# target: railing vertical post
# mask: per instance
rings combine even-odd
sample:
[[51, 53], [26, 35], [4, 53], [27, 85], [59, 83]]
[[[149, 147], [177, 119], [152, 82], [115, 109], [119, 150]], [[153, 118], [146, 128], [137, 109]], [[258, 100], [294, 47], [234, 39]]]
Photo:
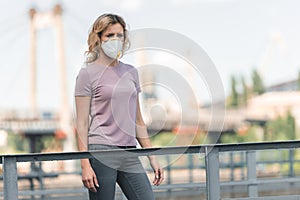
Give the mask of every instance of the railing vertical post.
[[[167, 184], [170, 185], [172, 184], [172, 180], [171, 171], [172, 171], [171, 166], [171, 162], [170, 155], [168, 155], [166, 156], [167, 164], [167, 168], [166, 166], [167, 174]], [[168, 189], [167, 191], [169, 196], [170, 195], [171, 195], [172, 192], [171, 189]]]
[[235, 167], [234, 166], [233, 152], [231, 152], [229, 153], [230, 157], [230, 164], [229, 162], [230, 170], [230, 180], [233, 181], [235, 179], [234, 174]]
[[3, 156], [2, 158], [3, 168], [3, 172], [4, 190], [4, 200], [18, 200], [18, 191], [17, 168], [16, 157], [9, 157]]
[[289, 177], [293, 177], [295, 176], [294, 169], [294, 164], [293, 166], [294, 162], [294, 149], [289, 149]]
[[258, 195], [258, 190], [256, 180], [257, 182], [256, 169], [256, 151], [247, 151], [247, 171], [248, 181], [250, 182], [248, 186], [248, 193], [249, 197], [257, 197]]
[[193, 168], [194, 170], [193, 155], [191, 154], [186, 155], [188, 156], [188, 163], [189, 177], [189, 183], [192, 183], [193, 181]]
[[206, 158], [205, 156], [206, 170], [206, 182], [207, 194], [208, 200], [219, 200], [220, 198], [220, 192], [219, 173], [219, 149], [215, 147], [205, 147], [205, 152]]
[[241, 176], [242, 178], [240, 179], [244, 180], [245, 178], [245, 156], [244, 152], [240, 152], [240, 154], [241, 162], [240, 160], [241, 166], [241, 170], [242, 168], [241, 172]]

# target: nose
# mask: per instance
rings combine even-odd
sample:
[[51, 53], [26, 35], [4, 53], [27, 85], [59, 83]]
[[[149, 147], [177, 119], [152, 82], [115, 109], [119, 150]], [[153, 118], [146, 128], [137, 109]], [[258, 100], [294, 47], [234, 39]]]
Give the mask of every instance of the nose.
[[120, 39], [117, 35], [116, 33], [111, 39], [113, 40]]

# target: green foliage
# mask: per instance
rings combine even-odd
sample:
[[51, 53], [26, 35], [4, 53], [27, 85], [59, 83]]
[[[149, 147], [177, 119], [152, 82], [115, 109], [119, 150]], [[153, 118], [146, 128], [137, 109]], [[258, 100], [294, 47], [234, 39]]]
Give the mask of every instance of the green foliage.
[[[58, 151], [63, 150], [63, 140], [55, 138], [56, 137], [50, 137], [48, 138], [44, 141], [46, 150], [50, 150], [51, 152], [51, 150]], [[76, 146], [78, 146], [77, 144], [76, 142]]]
[[265, 87], [263, 82], [262, 79], [257, 71], [258, 70], [253, 70], [252, 75], [253, 92], [254, 94], [258, 94], [259, 95], [264, 93], [265, 91]]
[[153, 146], [173, 146], [177, 145], [175, 143], [176, 135], [174, 133], [170, 132], [163, 132], [158, 134], [157, 134], [151, 137], [151, 142]]
[[278, 140], [294, 140], [296, 139], [295, 128], [295, 119], [289, 111], [285, 117], [279, 117], [273, 121], [271, 121], [266, 124], [267, 128], [267, 137], [266, 139], [271, 141]]
[[237, 89], [238, 87], [238, 82], [237, 82], [235, 77], [233, 76], [231, 76], [231, 93], [228, 98], [227, 102], [227, 106], [230, 108], [235, 108], [242, 105], [247, 105], [247, 103], [249, 95], [249, 89], [243, 76], [242, 75], [240, 79], [241, 81], [242, 91], [240, 92], [239, 93]]
[[229, 98], [229, 105], [227, 106], [232, 107], [237, 107], [238, 105], [238, 95], [239, 97], [236, 87], [236, 80], [234, 76], [231, 76], [231, 94]]
[[258, 140], [258, 138], [256, 132], [256, 127], [252, 127], [245, 133], [247, 134], [242, 135], [235, 133], [235, 132], [227, 134], [223, 134], [221, 137], [221, 143], [238, 143], [253, 142], [257, 142]]
[[300, 70], [298, 73], [298, 90], [300, 90]]
[[247, 85], [243, 76], [242, 75], [241, 79], [243, 91], [241, 98], [241, 102], [243, 105], [247, 105], [248, 96], [249, 94]]
[[262, 127], [255, 126], [253, 125], [243, 134], [242, 135], [237, 133], [225, 134], [222, 135], [221, 140], [222, 143], [234, 143], [253, 142], [264, 141], [262, 140], [269, 141], [291, 140], [293, 140], [297, 139], [296, 136], [295, 123], [295, 119], [289, 111], [286, 116], [283, 117], [279, 117], [272, 121], [267, 122], [266, 125], [266, 135], [258, 135], [262, 129]]
[[[30, 151], [30, 143], [28, 138], [21, 134], [17, 134], [10, 132], [8, 135], [8, 148], [4, 149], [0, 149], [1, 152], [8, 153], [29, 153]], [[36, 152], [40, 152], [46, 149], [51, 151], [51, 149], [57, 148], [62, 145], [61, 143], [62, 141], [61, 140], [57, 140], [52, 136], [44, 136], [40, 138], [42, 139], [37, 139], [35, 144]]]
[[292, 115], [290, 111], [287, 113], [286, 122], [287, 128], [287, 132], [289, 136], [290, 140], [295, 140], [296, 138], [296, 130], [295, 119], [293, 115]]
[[21, 134], [16, 134], [11, 132], [9, 133], [8, 134], [8, 145], [9, 149], [7, 149], [7, 151], [18, 152], [29, 152], [29, 143], [27, 139]]
[[205, 134], [200, 132], [196, 134], [176, 134], [172, 132], [162, 132], [160, 133], [155, 135], [150, 138], [151, 140], [152, 145], [157, 147], [160, 146], [169, 146], [188, 145], [196, 145], [203, 144], [203, 142], [207, 142], [206, 139], [207, 139]]
[[252, 90], [249, 90], [249, 89], [243, 76], [241, 76], [241, 84], [242, 92], [239, 93], [237, 89], [239, 85], [238, 84], [235, 77], [232, 74], [231, 79], [231, 92], [227, 100], [227, 106], [230, 108], [235, 108], [242, 105], [247, 105], [247, 101], [249, 97], [253, 94], [258, 95], [263, 94], [265, 91], [265, 87], [262, 79], [260, 75], [257, 71], [258, 70], [253, 70], [252, 75]]

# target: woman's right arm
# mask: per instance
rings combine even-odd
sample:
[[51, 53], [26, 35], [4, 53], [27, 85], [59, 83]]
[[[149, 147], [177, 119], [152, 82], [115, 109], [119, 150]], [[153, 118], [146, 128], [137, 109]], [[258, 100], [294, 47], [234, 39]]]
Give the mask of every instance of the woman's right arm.
[[[75, 98], [76, 110], [76, 115], [77, 115], [76, 119], [77, 133], [78, 147], [79, 151], [87, 151], [88, 149], [88, 136], [89, 120], [90, 102], [91, 98], [87, 96], [76, 96]], [[97, 179], [93, 169], [92, 168], [88, 159], [81, 159], [82, 177], [82, 181], [85, 187], [94, 192], [98, 191], [97, 190], [96, 187], [99, 187]]]

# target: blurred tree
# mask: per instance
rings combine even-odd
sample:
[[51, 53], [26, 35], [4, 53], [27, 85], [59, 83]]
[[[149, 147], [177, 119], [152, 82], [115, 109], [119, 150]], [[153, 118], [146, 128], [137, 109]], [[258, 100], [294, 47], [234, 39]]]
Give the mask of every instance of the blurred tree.
[[298, 90], [300, 90], [300, 71], [299, 69], [298, 76]]
[[8, 137], [8, 146], [9, 151], [15, 152], [19, 152], [23, 153], [24, 152], [28, 152], [29, 150], [29, 143], [27, 139], [21, 134], [17, 134], [12, 132], [9, 132]]
[[258, 142], [259, 140], [257, 135], [257, 131], [255, 126], [252, 126], [251, 128], [250, 126], [244, 134], [239, 134], [238, 132], [234, 132], [221, 135], [220, 141], [222, 142], [220, 143], [237, 143], [254, 142]]
[[253, 88], [253, 92], [254, 94], [258, 94], [259, 95], [264, 93], [265, 91], [265, 87], [263, 82], [258, 72], [256, 72], [258, 71], [254, 69], [252, 73], [252, 78]]
[[268, 134], [267, 140], [273, 141], [276, 140], [294, 140], [296, 139], [295, 128], [295, 119], [289, 111], [285, 117], [278, 117], [274, 120], [273, 121], [269, 121], [266, 126], [267, 126], [267, 136]]
[[286, 119], [287, 127], [287, 132], [289, 136], [290, 141], [291, 140], [295, 140], [296, 138], [295, 120], [295, 119], [291, 112], [289, 111], [288, 111]]
[[236, 80], [234, 76], [232, 74], [231, 79], [231, 92], [229, 100], [229, 107], [237, 107], [238, 105], [238, 95], [239, 97], [236, 87]]
[[247, 105], [248, 96], [249, 94], [247, 84], [246, 84], [244, 76], [242, 76], [241, 79], [242, 86], [243, 90], [242, 97], [242, 103], [243, 105]]

